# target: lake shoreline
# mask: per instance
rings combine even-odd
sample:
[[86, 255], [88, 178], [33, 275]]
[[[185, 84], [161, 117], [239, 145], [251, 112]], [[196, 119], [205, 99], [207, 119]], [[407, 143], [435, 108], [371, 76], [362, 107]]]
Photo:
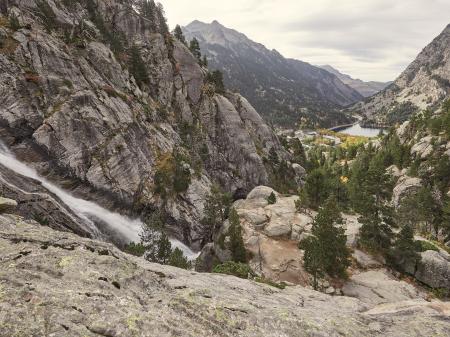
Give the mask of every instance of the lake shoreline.
[[339, 126], [328, 129], [328, 130], [339, 133], [346, 134], [353, 136], [362, 136], [370, 138], [374, 138], [378, 136], [381, 132], [385, 132], [386, 128], [376, 127], [368, 127], [364, 125], [366, 124], [361, 124], [361, 120], [357, 122], [352, 124], [344, 125]]

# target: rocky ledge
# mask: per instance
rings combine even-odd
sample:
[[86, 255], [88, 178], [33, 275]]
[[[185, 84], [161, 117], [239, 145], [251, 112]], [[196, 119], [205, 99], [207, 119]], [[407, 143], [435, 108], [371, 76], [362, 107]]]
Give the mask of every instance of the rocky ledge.
[[429, 302], [419, 299], [374, 305], [365, 303], [357, 299], [343, 296], [331, 296], [296, 286], [279, 289], [230, 276], [197, 273], [149, 263], [121, 252], [112, 245], [79, 237], [73, 234], [55, 231], [19, 217], [10, 215], [0, 215], [0, 336], [122, 336], [328, 336], [448, 336], [450, 332], [450, 304], [437, 301]]

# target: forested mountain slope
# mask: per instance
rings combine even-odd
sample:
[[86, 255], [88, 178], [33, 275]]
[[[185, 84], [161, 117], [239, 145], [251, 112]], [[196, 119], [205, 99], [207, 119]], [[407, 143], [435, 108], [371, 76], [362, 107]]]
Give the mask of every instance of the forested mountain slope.
[[384, 82], [370, 81], [366, 82], [359, 79], [355, 79], [348, 75], [342, 73], [338, 70], [329, 65], [324, 65], [319, 67], [335, 75], [344, 83], [354, 89], [358, 92], [364, 97], [369, 97], [379, 92], [387, 87], [392, 82]]
[[298, 123], [302, 118], [305, 123], [312, 125], [333, 126], [350, 121], [347, 117], [338, 111], [341, 107], [357, 102], [363, 98], [359, 93], [342, 82], [334, 75], [324, 70], [304, 62], [292, 59], [287, 59], [275, 50], [269, 50], [264, 46], [249, 39], [243, 34], [228, 28], [215, 21], [210, 24], [194, 21], [183, 29], [188, 40], [195, 38], [199, 41], [202, 53], [206, 55], [211, 68], [218, 69], [223, 72], [225, 82], [230, 88], [238, 90], [248, 99], [267, 120], [278, 125], [290, 126], [294, 123]]

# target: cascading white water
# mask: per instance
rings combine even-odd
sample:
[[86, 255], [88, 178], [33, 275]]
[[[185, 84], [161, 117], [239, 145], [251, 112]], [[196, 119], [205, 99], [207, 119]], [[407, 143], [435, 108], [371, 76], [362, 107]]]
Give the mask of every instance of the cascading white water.
[[[93, 202], [78, 198], [65, 191], [38, 174], [37, 171], [18, 160], [0, 140], [0, 164], [17, 173], [23, 176], [31, 178], [40, 182], [44, 188], [56, 196], [68, 207], [94, 232], [99, 232], [93, 219], [97, 219], [103, 222], [113, 231], [118, 233], [129, 241], [139, 242], [140, 238], [139, 235], [143, 224], [141, 220], [137, 219], [132, 219], [114, 212], [109, 211]], [[185, 255], [190, 259], [196, 258], [199, 254], [194, 252], [181, 242], [175, 239], [171, 239], [172, 247], [181, 249]]]

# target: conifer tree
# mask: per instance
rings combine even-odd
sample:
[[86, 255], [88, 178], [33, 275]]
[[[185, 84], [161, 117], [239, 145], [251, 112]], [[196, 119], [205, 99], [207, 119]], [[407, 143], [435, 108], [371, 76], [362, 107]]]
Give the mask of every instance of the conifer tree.
[[200, 46], [198, 40], [195, 38], [193, 38], [190, 42], [189, 48], [191, 52], [196, 58], [200, 63], [202, 54], [201, 56]]
[[246, 263], [246, 252], [242, 235], [242, 230], [238, 214], [234, 208], [230, 209], [229, 218], [230, 225], [229, 234], [230, 239], [229, 244], [229, 248], [232, 254], [233, 260], [235, 262], [239, 262]]
[[204, 227], [204, 231], [203, 235], [204, 239], [204, 243], [211, 242], [213, 237], [213, 235], [226, 219], [228, 216], [231, 203], [231, 197], [228, 193], [224, 193], [218, 185], [213, 185], [209, 195], [206, 199], [204, 210], [204, 216], [201, 221]]
[[137, 6], [139, 12], [143, 17], [147, 19], [151, 30], [156, 33], [157, 27], [155, 20], [157, 8], [155, 3], [154, 0], [137, 0], [136, 3], [136, 8]]
[[135, 45], [133, 45], [130, 50], [129, 63], [129, 70], [131, 75], [135, 78], [136, 82], [140, 87], [144, 84], [148, 83], [148, 75], [146, 67], [144, 63], [140, 54], [139, 48]]
[[221, 71], [218, 70], [214, 70], [216, 71], [209, 72], [206, 77], [206, 82], [207, 82], [213, 85], [216, 93], [223, 94], [225, 91], [225, 87], [223, 81], [223, 75]]
[[176, 25], [176, 26], [173, 33], [175, 37], [176, 38], [181, 42], [186, 45], [187, 43], [182, 30], [180, 26], [181, 25]]
[[167, 235], [163, 232], [164, 228], [164, 224], [161, 212], [153, 212], [150, 216], [144, 225], [143, 230], [141, 234], [141, 243], [145, 248], [145, 252], [144, 256], [148, 261], [165, 264], [168, 262], [171, 252], [171, 245]]
[[304, 188], [303, 187], [305, 200], [311, 208], [316, 209], [323, 203], [328, 196], [329, 191], [329, 187], [327, 184], [327, 179], [325, 171], [322, 167], [317, 169], [315, 169], [308, 174]]
[[178, 247], [174, 249], [170, 255], [168, 262], [168, 265], [184, 269], [190, 269], [191, 267], [191, 262], [186, 258], [181, 250]]
[[165, 12], [162, 4], [158, 2], [157, 7], [156, 16], [157, 16], [159, 24], [159, 33], [164, 36], [167, 36], [169, 33], [169, 28], [167, 24], [167, 20], [165, 16]]
[[311, 236], [301, 242], [299, 247], [305, 250], [304, 257], [304, 265], [306, 270], [313, 275], [315, 289], [317, 289], [317, 279], [322, 277], [326, 274], [333, 277], [345, 277], [347, 268], [350, 264], [350, 254], [346, 244], [347, 239], [342, 225], [343, 221], [334, 196], [331, 196], [320, 209], [314, 220]]
[[417, 243], [414, 239], [414, 233], [412, 227], [408, 225], [404, 225], [398, 234], [395, 241], [393, 245], [392, 251], [390, 251], [388, 256], [391, 264], [392, 264], [398, 269], [402, 271], [411, 271], [413, 274], [415, 271], [415, 266], [422, 256], [418, 253], [419, 247]]

